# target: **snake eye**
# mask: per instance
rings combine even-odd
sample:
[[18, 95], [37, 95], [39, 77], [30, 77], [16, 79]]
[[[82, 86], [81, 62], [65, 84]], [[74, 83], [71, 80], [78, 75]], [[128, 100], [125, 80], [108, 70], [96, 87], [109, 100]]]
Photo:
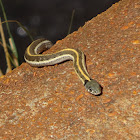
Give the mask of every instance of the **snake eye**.
[[89, 86], [88, 91], [88, 92], [92, 93], [92, 90]]

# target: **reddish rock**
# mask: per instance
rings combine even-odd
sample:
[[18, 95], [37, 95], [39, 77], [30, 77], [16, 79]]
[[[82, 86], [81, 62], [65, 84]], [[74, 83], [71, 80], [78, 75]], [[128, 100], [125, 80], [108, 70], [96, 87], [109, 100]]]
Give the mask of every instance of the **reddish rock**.
[[140, 102], [140, 91], [139, 87], [140, 83], [140, 74], [139, 70], [140, 56], [140, 4], [139, 0], [123, 0], [114, 5], [106, 11], [89, 21], [81, 28], [77, 31], [69, 35], [61, 41], [59, 41], [47, 52], [54, 52], [66, 48], [78, 48], [84, 52], [86, 56], [86, 60], [88, 71], [92, 78], [96, 79], [103, 87], [103, 94], [100, 96], [94, 96], [87, 92], [74, 71], [73, 64], [71, 61], [57, 65], [40, 68], [34, 68], [25, 63], [4, 76], [0, 78], [0, 139], [10, 140], [11, 139], [17, 140], [22, 139], [27, 140], [34, 139], [49, 140], [53, 139], [82, 140], [90, 139], [93, 140], [114, 140], [118, 139], [125, 140], [138, 140], [140, 137], [139, 106]]

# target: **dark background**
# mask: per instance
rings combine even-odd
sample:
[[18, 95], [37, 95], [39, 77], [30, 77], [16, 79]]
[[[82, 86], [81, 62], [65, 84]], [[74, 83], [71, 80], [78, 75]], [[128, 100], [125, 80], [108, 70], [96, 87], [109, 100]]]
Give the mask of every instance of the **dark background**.
[[[72, 26], [71, 32], [72, 32], [78, 29], [79, 27], [84, 25], [86, 21], [90, 20], [91, 19], [102, 12], [108, 9], [114, 3], [120, 1], [118, 0], [2, 0], [5, 9], [8, 20], [16, 20], [23, 24], [30, 32], [31, 36], [32, 34], [33, 39], [36, 39], [40, 37], [44, 37], [50, 40], [54, 43], [58, 40], [60, 40], [67, 36], [72, 14], [72, 11], [75, 10]], [[15, 23], [9, 23], [11, 31], [15, 41], [16, 46], [18, 51], [20, 64], [24, 61], [23, 57], [26, 48], [31, 42], [30, 38], [29, 38], [23, 30]], [[6, 66], [5, 57], [2, 46], [1, 48], [0, 46], [0, 67], [4, 72], [6, 68]], [[3, 26], [6, 38], [8, 40], [8, 36], [5, 24]], [[3, 14], [0, 6], [0, 16], [4, 21], [3, 17]]]

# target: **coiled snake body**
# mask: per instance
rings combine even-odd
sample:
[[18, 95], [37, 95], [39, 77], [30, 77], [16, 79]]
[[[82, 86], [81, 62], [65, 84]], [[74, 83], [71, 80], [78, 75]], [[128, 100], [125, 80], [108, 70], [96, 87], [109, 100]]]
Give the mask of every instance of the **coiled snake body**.
[[52, 43], [48, 40], [43, 39], [40, 39], [33, 41], [28, 47], [25, 52], [24, 58], [26, 62], [30, 64], [32, 66], [40, 67], [41, 66], [52, 65], [63, 62], [64, 61], [69, 60], [73, 60], [74, 67], [77, 74], [80, 79], [84, 85], [85, 87], [88, 91], [89, 92], [94, 95], [99, 95], [101, 92], [101, 87], [97, 81], [93, 79], [91, 79], [86, 69], [85, 62], [85, 57], [83, 52], [78, 49], [69, 49], [71, 48], [61, 50], [55, 53], [51, 54], [39, 54], [43, 51], [48, 49], [52, 47]]

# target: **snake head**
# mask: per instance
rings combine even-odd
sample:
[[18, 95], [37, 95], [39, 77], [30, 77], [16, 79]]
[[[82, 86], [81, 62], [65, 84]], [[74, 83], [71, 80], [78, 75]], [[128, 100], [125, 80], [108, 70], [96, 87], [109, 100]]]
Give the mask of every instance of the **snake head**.
[[101, 87], [97, 81], [92, 79], [89, 81], [85, 81], [85, 84], [84, 85], [88, 92], [89, 92], [94, 95], [98, 95], [101, 94]]

